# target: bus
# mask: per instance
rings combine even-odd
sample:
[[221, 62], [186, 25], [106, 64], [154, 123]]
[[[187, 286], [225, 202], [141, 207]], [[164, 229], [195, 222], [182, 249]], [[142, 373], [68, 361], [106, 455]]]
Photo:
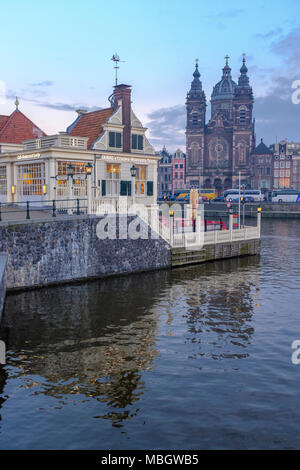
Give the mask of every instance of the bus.
[[254, 201], [263, 201], [264, 199], [262, 192], [260, 190], [248, 189], [241, 189], [239, 193], [239, 190], [240, 189], [230, 189], [225, 191], [224, 191], [223, 195], [224, 195], [226, 201], [235, 202], [237, 202], [239, 198], [239, 195], [244, 198], [247, 199]]
[[300, 204], [300, 190], [284, 189], [281, 189], [277, 190], [273, 190], [271, 194], [271, 201], [274, 202], [280, 202], [278, 203], [285, 202], [299, 202]]
[[207, 200], [211, 200], [215, 199], [218, 195], [216, 189], [208, 188], [204, 188], [206, 189], [198, 189], [199, 198], [200, 196], [204, 201]]

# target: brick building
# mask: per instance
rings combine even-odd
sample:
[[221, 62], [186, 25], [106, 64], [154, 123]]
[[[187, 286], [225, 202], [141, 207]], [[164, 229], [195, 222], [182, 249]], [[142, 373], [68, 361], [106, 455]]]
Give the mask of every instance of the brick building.
[[186, 99], [187, 118], [186, 135], [186, 179], [187, 187], [198, 187], [215, 188], [219, 191], [238, 186], [239, 172], [241, 172], [242, 184], [250, 188], [250, 178], [249, 161], [250, 155], [255, 146], [254, 120], [252, 119], [253, 101], [253, 95], [247, 73], [248, 71], [244, 55], [238, 83], [232, 79], [230, 67], [228, 63], [229, 56], [227, 56], [221, 79], [214, 87], [211, 97], [211, 118], [206, 125], [206, 98], [203, 90], [197, 61], [192, 83]]
[[274, 171], [274, 158], [273, 153], [263, 142], [262, 138], [260, 144], [251, 152], [250, 159], [251, 188], [255, 189], [268, 190], [273, 189]]
[[288, 142], [284, 140], [270, 146], [270, 148], [274, 155], [274, 189], [283, 188], [300, 189], [300, 143]]
[[158, 175], [157, 179], [158, 185], [157, 193], [159, 198], [169, 197], [173, 196], [176, 190], [185, 189], [185, 155], [179, 148], [173, 155], [168, 152], [165, 147], [158, 155], [162, 156], [161, 157], [158, 164]]
[[172, 194], [174, 195], [175, 191], [178, 190], [185, 188], [185, 155], [179, 148], [175, 153], [172, 158]]

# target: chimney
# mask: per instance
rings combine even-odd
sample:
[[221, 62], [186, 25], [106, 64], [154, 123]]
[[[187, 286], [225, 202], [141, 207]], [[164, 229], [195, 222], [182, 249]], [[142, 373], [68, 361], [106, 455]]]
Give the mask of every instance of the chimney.
[[131, 88], [129, 85], [121, 84], [114, 87], [114, 110], [118, 107], [120, 100], [122, 103], [122, 123], [124, 127], [123, 130], [123, 152], [131, 152]]

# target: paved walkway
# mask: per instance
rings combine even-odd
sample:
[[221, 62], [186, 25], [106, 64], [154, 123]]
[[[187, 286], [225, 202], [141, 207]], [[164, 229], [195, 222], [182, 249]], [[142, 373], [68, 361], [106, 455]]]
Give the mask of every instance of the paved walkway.
[[[1, 210], [1, 222], [10, 221], [29, 221], [26, 218], [27, 213], [26, 209], [22, 208], [12, 207], [9, 208], [6, 207]], [[47, 209], [30, 209], [30, 220], [41, 219], [47, 219], [52, 218], [52, 208]], [[59, 218], [72, 215], [74, 214], [66, 213], [61, 214], [57, 208], [56, 214], [56, 218]]]

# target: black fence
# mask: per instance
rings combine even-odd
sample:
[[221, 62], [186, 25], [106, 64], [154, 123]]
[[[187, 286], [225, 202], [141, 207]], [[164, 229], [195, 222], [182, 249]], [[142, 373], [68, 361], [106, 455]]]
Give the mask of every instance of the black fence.
[[11, 220], [23, 220], [22, 216], [15, 219], [12, 217], [6, 217], [6, 215], [12, 216], [15, 214], [24, 214], [24, 220], [30, 220], [34, 214], [38, 213], [43, 217], [47, 215], [54, 218], [54, 217], [66, 215], [82, 215], [87, 213], [87, 198], [78, 199], [58, 199], [49, 201], [41, 200], [27, 201], [15, 203], [0, 203], [0, 221]]

